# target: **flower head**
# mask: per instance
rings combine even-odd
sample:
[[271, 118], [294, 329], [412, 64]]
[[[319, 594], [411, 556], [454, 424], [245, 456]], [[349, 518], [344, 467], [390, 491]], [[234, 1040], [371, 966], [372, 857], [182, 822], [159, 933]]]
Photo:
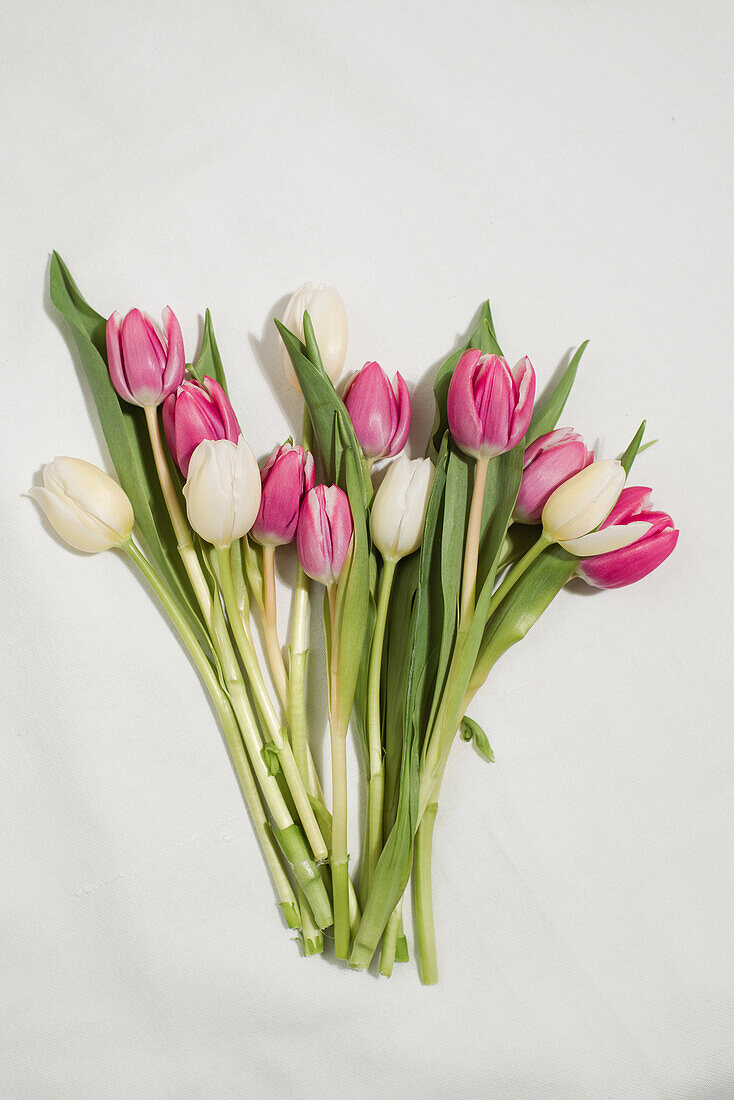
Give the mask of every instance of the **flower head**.
[[483, 355], [479, 349], [469, 349], [460, 358], [450, 382], [447, 403], [449, 426], [455, 442], [466, 453], [476, 458], [492, 457], [510, 450], [519, 443], [526, 434], [532, 414], [535, 391], [535, 374], [529, 359], [523, 358], [511, 369], [504, 358], [494, 355]]
[[134, 515], [130, 501], [120, 485], [96, 466], [78, 458], [58, 457], [43, 467], [43, 487], [33, 487], [28, 493], [40, 506], [57, 533], [72, 547], [90, 553], [97, 553], [120, 545], [129, 539], [134, 525]]
[[129, 403], [141, 406], [157, 406], [182, 383], [185, 369], [183, 338], [178, 321], [170, 308], [166, 307], [162, 315], [165, 334], [160, 333], [153, 321], [138, 309], [131, 310], [123, 320], [117, 311], [109, 319], [105, 328], [109, 370], [112, 383], [119, 396]]

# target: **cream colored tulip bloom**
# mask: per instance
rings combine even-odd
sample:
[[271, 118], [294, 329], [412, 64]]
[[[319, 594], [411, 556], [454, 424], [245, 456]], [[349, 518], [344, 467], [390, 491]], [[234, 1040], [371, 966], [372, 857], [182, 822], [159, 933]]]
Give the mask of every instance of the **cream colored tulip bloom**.
[[33, 487], [28, 494], [40, 505], [49, 521], [61, 538], [74, 548], [89, 553], [97, 553], [119, 546], [130, 538], [134, 522], [132, 505], [120, 485], [96, 466], [80, 459], [68, 457], [57, 457], [43, 468], [43, 487]]
[[385, 559], [397, 560], [414, 552], [419, 546], [422, 540], [428, 503], [435, 473], [435, 469], [430, 459], [410, 459], [402, 452], [392, 464], [375, 495], [370, 516], [370, 526], [373, 542]]
[[[300, 339], [304, 340], [303, 321], [304, 311], [309, 313], [325, 371], [335, 385], [344, 368], [348, 342], [348, 325], [344, 302], [336, 288], [307, 282], [294, 293], [287, 305], [282, 320], [283, 325]], [[293, 387], [301, 390], [286, 348], [281, 340], [281, 354], [284, 373]]]
[[261, 483], [259, 467], [250, 445], [241, 436], [236, 444], [227, 439], [203, 440], [194, 451], [189, 464], [188, 475], [183, 491], [187, 504], [187, 514], [191, 526], [201, 538], [219, 548], [227, 547], [250, 530], [258, 514], [261, 496]]
[[[625, 483], [626, 473], [618, 460], [600, 460], [591, 464], [564, 482], [553, 492], [544, 506], [541, 519], [545, 536], [573, 553], [573, 542], [595, 531], [613, 508]], [[593, 549], [591, 553], [601, 552]]]

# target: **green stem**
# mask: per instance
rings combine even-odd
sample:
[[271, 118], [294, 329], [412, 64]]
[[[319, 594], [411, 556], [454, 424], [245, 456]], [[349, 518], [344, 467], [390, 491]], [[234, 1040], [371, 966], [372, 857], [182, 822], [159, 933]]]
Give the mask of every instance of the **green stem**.
[[332, 824], [331, 857], [333, 898], [335, 954], [337, 958], [346, 959], [349, 953], [350, 931], [347, 820], [347, 786], [346, 731], [342, 732], [338, 725], [338, 640], [336, 636], [336, 586], [332, 584], [327, 587], [330, 622], [330, 676], [329, 713], [332, 774]]
[[491, 616], [501, 602], [528, 568], [545, 549], [551, 545], [551, 540], [542, 532], [537, 540], [524, 555], [512, 568], [502, 583], [493, 594], [489, 606], [487, 618]]
[[191, 529], [183, 513], [166, 457], [158, 417], [157, 406], [145, 406], [144, 411], [157, 473], [167, 508], [177, 542], [177, 547], [207, 625], [211, 625], [211, 595], [193, 543]]
[[403, 898], [401, 897], [387, 923], [383, 937], [379, 968], [380, 974], [387, 977], [391, 976], [396, 957], [398, 939], [401, 927], [401, 921]]
[[476, 469], [468, 522], [462, 576], [462, 584], [460, 622], [464, 622], [473, 613], [475, 597], [479, 547], [481, 532], [481, 522], [489, 460], [489, 457], [479, 457], [476, 461]]
[[369, 764], [367, 822], [365, 856], [360, 885], [361, 900], [363, 905], [371, 887], [375, 869], [382, 850], [383, 832], [384, 783], [385, 779], [382, 740], [381, 673], [385, 632], [391, 590], [397, 564], [395, 560], [385, 559], [380, 578], [375, 623], [369, 658], [367, 697], [367, 731]]
[[254, 648], [243, 627], [237, 605], [230, 565], [229, 548], [216, 548], [216, 555], [219, 577], [227, 613], [237, 646], [241, 654], [257, 705], [263, 716], [273, 743], [277, 751], [283, 774], [316, 860], [328, 858], [328, 850], [318, 825], [314, 811], [290, 745], [283, 735], [262, 675]]
[[274, 558], [275, 547], [265, 545], [263, 549], [263, 615], [262, 619], [268, 663], [278, 696], [283, 706], [287, 709], [287, 676], [277, 631], [277, 618]]
[[417, 930], [417, 937], [421, 979], [424, 984], [436, 984], [438, 977], [437, 957], [431, 885], [431, 857], [433, 833], [438, 806], [438, 802], [431, 802], [427, 807], [416, 833], [413, 872]]
[[120, 547], [141, 572], [159, 599], [189, 652], [203, 680], [219, 716], [232, 763], [266, 861], [272, 877], [289, 927], [298, 928], [300, 924], [296, 899], [276, 849], [248, 759], [243, 747], [240, 731], [229, 699], [189, 625], [163, 582], [148, 561], [131, 540]]

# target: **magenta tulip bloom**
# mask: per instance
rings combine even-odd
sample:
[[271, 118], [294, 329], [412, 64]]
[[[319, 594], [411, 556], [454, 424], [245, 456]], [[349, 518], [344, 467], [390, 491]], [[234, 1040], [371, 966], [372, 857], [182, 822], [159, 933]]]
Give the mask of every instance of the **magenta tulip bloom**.
[[162, 314], [165, 336], [161, 334], [152, 320], [137, 309], [131, 310], [123, 320], [117, 311], [109, 319], [105, 328], [109, 370], [112, 383], [119, 396], [129, 403], [141, 406], [157, 406], [183, 382], [185, 363], [183, 339], [179, 323], [170, 308], [166, 307]]
[[631, 584], [643, 578], [659, 566], [672, 552], [677, 542], [679, 533], [669, 515], [649, 508], [651, 489], [644, 487], [628, 487], [623, 489], [616, 504], [601, 526], [601, 529], [641, 522], [650, 523], [649, 530], [633, 543], [620, 549], [580, 560], [576, 572], [590, 585], [600, 588], [617, 588]]
[[523, 475], [514, 510], [514, 520], [526, 524], [539, 523], [544, 506], [554, 489], [594, 461], [594, 451], [588, 451], [581, 436], [570, 428], [554, 430], [540, 437], [527, 447], [524, 454]]
[[535, 391], [535, 373], [527, 356], [510, 369], [505, 359], [494, 355], [483, 355], [479, 349], [470, 349], [461, 356], [449, 385], [447, 406], [449, 426], [455, 442], [466, 453], [476, 458], [489, 458], [510, 450], [521, 441], [527, 431], [532, 414]]
[[411, 416], [410, 396], [406, 383], [398, 372], [391, 386], [387, 375], [377, 362], [368, 362], [349, 383], [344, 393], [344, 401], [352, 421], [357, 438], [367, 458], [374, 460], [397, 455], [404, 448], [408, 438]]
[[162, 418], [165, 435], [171, 454], [184, 477], [188, 476], [189, 463], [196, 447], [203, 441], [226, 439], [236, 444], [241, 434], [241, 429], [228, 397], [219, 383], [205, 376], [203, 384], [191, 379], [184, 381], [175, 393], [171, 393], [163, 403]]
[[301, 505], [297, 531], [297, 549], [300, 562], [305, 572], [313, 579], [328, 586], [338, 580], [348, 554], [353, 532], [353, 523], [348, 497], [338, 486], [318, 485], [306, 494]]
[[266, 546], [277, 546], [292, 542], [296, 535], [303, 496], [315, 487], [315, 471], [313, 455], [301, 447], [286, 444], [275, 450], [261, 471], [262, 494], [259, 512], [251, 533], [258, 542]]

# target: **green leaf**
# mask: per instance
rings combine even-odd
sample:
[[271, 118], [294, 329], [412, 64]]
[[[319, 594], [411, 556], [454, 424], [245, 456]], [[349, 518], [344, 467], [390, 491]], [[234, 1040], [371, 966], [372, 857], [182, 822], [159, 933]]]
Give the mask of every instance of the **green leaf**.
[[486, 734], [476, 721], [465, 715], [462, 721], [461, 732], [463, 739], [467, 742], [474, 741], [475, 747], [482, 757], [489, 762], [495, 762], [495, 757]]
[[574, 574], [578, 559], [558, 546], [552, 546], [544, 551], [521, 577], [495, 611], [486, 626], [469, 686], [472, 694], [481, 686], [495, 663], [510, 647], [522, 639], [555, 597]]
[[383, 730], [385, 754], [385, 801], [384, 823], [386, 836], [394, 822], [397, 806], [403, 735], [403, 705], [407, 673], [410, 656], [410, 643], [412, 611], [418, 580], [419, 554], [415, 553], [397, 563], [391, 598], [384, 645], [381, 682], [383, 689]]
[[104, 435], [119, 482], [131, 501], [138, 530], [149, 556], [192, 624], [202, 629], [203, 625], [187, 578], [178, 555], [175, 539], [156, 473], [142, 409], [120, 400], [110, 380], [106, 358], [105, 319], [86, 302], [59, 255], [54, 251], [51, 262], [49, 286], [51, 299], [70, 327], [97, 410]]
[[370, 591], [370, 551], [367, 527], [367, 516], [362, 493], [361, 474], [351, 449], [345, 449], [346, 485], [354, 526], [352, 552], [337, 585], [336, 608], [336, 622], [339, 678], [338, 689], [338, 728], [346, 732], [349, 722], [361, 663], [368, 659], [370, 640], [367, 636], [368, 630]]
[[630, 470], [635, 459], [639, 451], [646, 426], [646, 420], [643, 420], [629, 445], [620, 458], [621, 464], [625, 470], [626, 474], [629, 475]]
[[196, 359], [189, 369], [191, 374], [201, 383], [206, 376], [212, 378], [219, 383], [227, 393], [227, 386], [225, 374], [213, 329], [210, 310], [206, 308], [202, 344]]
[[261, 755], [270, 776], [277, 776], [281, 770], [281, 766], [279, 758], [279, 752], [275, 745], [271, 743], [267, 743], [262, 746]]
[[557, 384], [549, 394], [535, 407], [525, 441], [526, 447], [542, 435], [546, 434], [554, 429], [563, 410], [575, 380], [582, 356], [590, 341], [586, 340], [578, 348]]
[[[311, 354], [319, 361], [314, 363], [307, 353], [307, 347], [276, 318], [275, 323], [287, 349], [308, 408], [328, 481], [337, 484], [346, 491], [346, 466], [343, 455], [347, 449], [352, 453], [360, 476], [360, 486], [365, 507], [371, 501], [373, 493], [371, 480], [347, 410], [320, 362], [320, 357], [311, 333]], [[306, 313], [303, 320], [307, 326], [311, 324]]]

